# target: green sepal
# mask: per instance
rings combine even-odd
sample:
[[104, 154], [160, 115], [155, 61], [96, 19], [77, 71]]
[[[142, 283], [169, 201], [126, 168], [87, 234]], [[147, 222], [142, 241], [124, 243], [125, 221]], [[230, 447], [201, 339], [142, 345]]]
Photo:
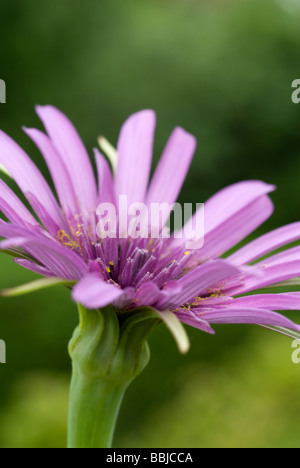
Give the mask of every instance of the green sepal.
[[113, 379], [115, 374], [120, 378], [120, 373], [123, 373], [123, 379], [130, 381], [141, 372], [148, 362], [149, 358], [149, 351], [146, 342], [147, 338], [151, 332], [161, 321], [155, 310], [149, 309], [136, 309], [133, 315], [124, 316], [118, 315], [113, 307], [109, 306], [101, 310], [87, 310], [82, 305], [78, 305], [80, 318], [80, 323], [76, 330], [69, 344], [69, 353], [72, 359], [80, 368], [86, 374]]
[[286, 336], [293, 339], [294, 340], [299, 340], [300, 342], [300, 333], [295, 330], [289, 329], [284, 327], [276, 326], [260, 325], [264, 328], [274, 331], [278, 333]]
[[23, 285], [8, 289], [1, 290], [1, 295], [7, 297], [12, 297], [24, 295], [44, 289], [55, 286], [59, 285], [63, 285], [68, 287], [72, 287], [76, 282], [58, 278], [42, 278]]

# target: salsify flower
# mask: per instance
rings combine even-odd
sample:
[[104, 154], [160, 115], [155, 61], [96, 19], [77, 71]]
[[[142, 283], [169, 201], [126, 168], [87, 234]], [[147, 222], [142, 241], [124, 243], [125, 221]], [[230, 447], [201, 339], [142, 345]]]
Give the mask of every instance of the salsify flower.
[[[257, 294], [251, 292], [288, 281], [297, 284], [300, 273], [300, 246], [271, 254], [278, 249], [300, 239], [300, 222], [287, 225], [262, 236], [240, 248], [224, 259], [224, 254], [242, 241], [272, 214], [273, 206], [269, 196], [275, 187], [256, 180], [237, 183], [222, 190], [206, 202], [204, 212], [204, 244], [200, 243], [194, 231], [197, 211], [184, 227], [181, 238], [163, 235], [166, 216], [160, 221], [159, 237], [123, 235], [102, 236], [97, 228], [99, 219], [97, 207], [102, 204], [111, 204], [121, 217], [120, 197], [125, 196], [129, 205], [142, 204], [150, 209], [153, 204], [174, 205], [187, 174], [196, 146], [195, 138], [179, 127], [173, 131], [149, 184], [155, 126], [154, 111], [146, 110], [133, 115], [123, 124], [116, 150], [102, 137], [100, 143], [110, 162], [95, 148], [98, 183], [87, 152], [72, 123], [53, 106], [36, 108], [47, 133], [34, 129], [24, 129], [40, 150], [49, 169], [56, 191], [57, 198], [38, 169], [23, 150], [6, 133], [0, 132], [0, 164], [19, 186], [34, 211], [35, 217], [4, 182], [0, 180], [0, 207], [7, 220], [0, 223], [1, 249], [13, 255], [16, 263], [45, 277], [42, 281], [3, 292], [7, 295], [19, 294], [60, 283], [67, 285], [72, 291], [73, 299], [80, 305], [81, 323], [70, 345], [70, 351], [75, 367], [70, 406], [71, 446], [102, 446], [110, 442], [121, 395], [131, 380], [145, 365], [148, 356], [140, 358], [145, 339], [153, 326], [162, 320], [169, 327], [183, 352], [188, 350], [188, 339], [180, 321], [209, 333], [214, 333], [212, 325], [223, 323], [247, 323], [268, 327], [292, 336], [300, 327], [277, 311], [284, 310], [300, 310], [300, 292]], [[114, 376], [114, 384], [104, 391], [105, 385], [98, 386], [95, 394], [83, 397], [91, 383], [81, 382], [83, 374], [95, 374], [95, 368], [101, 368], [96, 377]], [[124, 385], [111, 404], [118, 380], [130, 366], [124, 357], [131, 354], [125, 350], [135, 346], [133, 370], [123, 379]], [[95, 418], [95, 406], [101, 402], [105, 416], [92, 436], [89, 430], [91, 418]], [[88, 412], [86, 398], [93, 402]], [[109, 341], [107, 335], [115, 338]]]

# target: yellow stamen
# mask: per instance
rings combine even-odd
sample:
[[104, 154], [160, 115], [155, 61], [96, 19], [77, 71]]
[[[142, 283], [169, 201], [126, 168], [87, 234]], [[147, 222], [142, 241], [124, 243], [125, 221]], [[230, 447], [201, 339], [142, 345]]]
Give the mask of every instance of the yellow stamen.
[[73, 240], [71, 238], [64, 230], [59, 230], [57, 234], [58, 238], [61, 242], [64, 245], [73, 249], [78, 248], [78, 243], [77, 243]]

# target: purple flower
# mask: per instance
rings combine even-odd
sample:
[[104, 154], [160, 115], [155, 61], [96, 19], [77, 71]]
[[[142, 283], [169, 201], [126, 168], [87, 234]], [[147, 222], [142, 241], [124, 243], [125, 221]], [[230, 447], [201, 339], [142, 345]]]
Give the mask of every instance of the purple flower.
[[[102, 238], [97, 233], [97, 206], [101, 203], [110, 203], [118, 210], [119, 196], [126, 195], [129, 203], [143, 203], [149, 207], [154, 203], [174, 204], [187, 174], [196, 146], [195, 138], [180, 128], [175, 129], [166, 146], [157, 168], [149, 184], [155, 123], [155, 114], [147, 109], [134, 115], [123, 124], [115, 154], [106, 140], [102, 140], [102, 146], [107, 148], [111, 158], [114, 174], [103, 155], [95, 149], [98, 179], [97, 183], [88, 154], [74, 127], [62, 113], [53, 107], [37, 107], [37, 112], [45, 127], [47, 134], [35, 129], [24, 129], [41, 151], [51, 174], [59, 203], [40, 172], [24, 151], [6, 133], [0, 132], [0, 163], [20, 187], [35, 213], [36, 218], [4, 182], [0, 180], [0, 207], [9, 222], [0, 221], [1, 248], [14, 255], [16, 263], [49, 279], [49, 283], [65, 282], [71, 287], [74, 300], [89, 309], [102, 308], [112, 303], [121, 313], [145, 306], [155, 309], [167, 324], [175, 315], [180, 321], [213, 334], [211, 325], [221, 323], [245, 323], [300, 331], [300, 327], [276, 311], [300, 308], [300, 293], [244, 295], [248, 293], [300, 276], [300, 246], [272, 255], [272, 251], [300, 239], [300, 222], [285, 226], [260, 237], [241, 248], [224, 260], [220, 258], [264, 222], [272, 214], [273, 206], [268, 194], [275, 188], [260, 181], [244, 181], [226, 188], [209, 199], [205, 205], [204, 225], [205, 237], [203, 246], [187, 250], [186, 239], [164, 238], [138, 238], [117, 236]], [[185, 226], [184, 234], [188, 238], [193, 229], [196, 214]]]

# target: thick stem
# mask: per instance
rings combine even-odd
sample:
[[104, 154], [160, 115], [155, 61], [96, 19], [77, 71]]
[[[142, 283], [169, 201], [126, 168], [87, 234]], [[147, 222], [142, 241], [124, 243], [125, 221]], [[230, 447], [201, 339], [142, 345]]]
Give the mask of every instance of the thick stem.
[[68, 448], [110, 448], [112, 444], [113, 436], [119, 411], [128, 382], [117, 385], [103, 379], [95, 378], [91, 378], [85, 375], [73, 363], [73, 374], [71, 384], [70, 396]]
[[125, 391], [131, 382], [145, 367], [149, 360], [149, 350], [146, 341], [148, 335], [159, 322], [158, 314], [148, 309], [140, 309], [133, 315], [125, 320], [121, 326], [114, 308], [110, 307], [102, 310], [87, 310], [79, 305], [80, 324], [76, 330], [69, 346], [69, 350], [72, 361], [73, 372], [70, 392], [69, 413], [68, 448], [110, 448], [119, 411]]

